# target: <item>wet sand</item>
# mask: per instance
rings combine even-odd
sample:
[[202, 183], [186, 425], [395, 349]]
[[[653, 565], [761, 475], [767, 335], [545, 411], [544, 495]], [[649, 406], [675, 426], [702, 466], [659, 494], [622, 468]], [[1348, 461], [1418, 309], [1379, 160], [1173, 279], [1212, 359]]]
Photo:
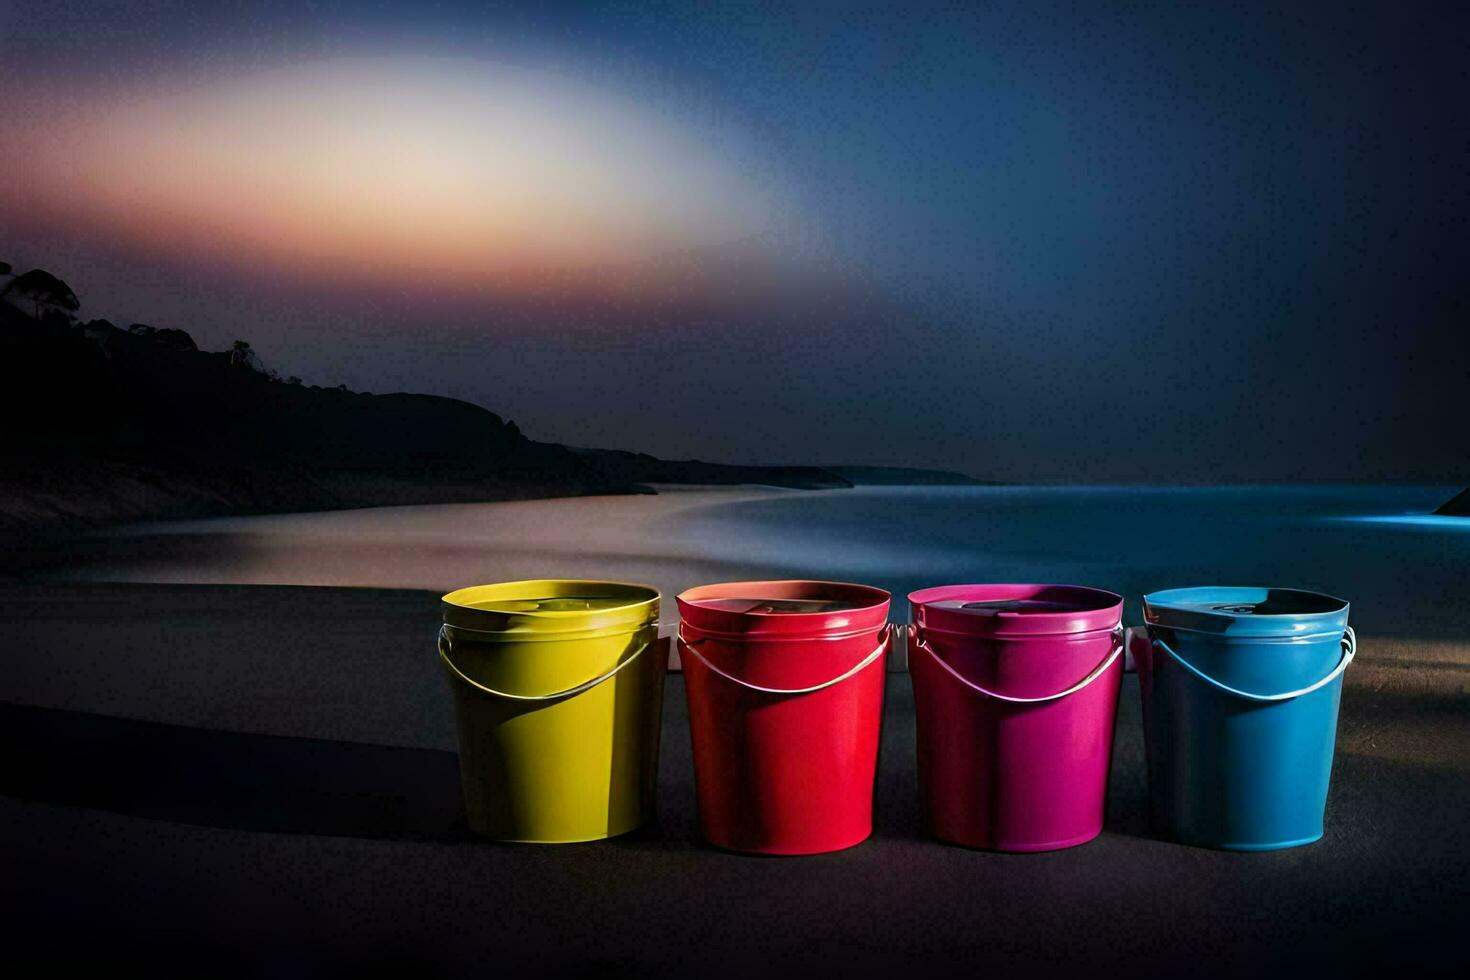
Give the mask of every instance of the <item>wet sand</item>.
[[753, 488], [660, 487], [658, 495], [628, 495], [382, 508], [151, 523], [124, 527], [58, 549], [49, 567], [29, 569], [26, 577], [60, 581], [114, 581], [237, 584], [337, 585], [448, 591], [470, 584], [547, 577], [601, 578], [650, 584], [670, 597], [690, 582], [760, 573], [763, 563], [731, 561], [713, 553], [685, 531], [681, 516], [724, 505], [822, 492]]
[[[601, 578], [650, 584], [663, 594], [662, 633], [671, 634], [678, 619], [673, 595], [696, 584], [739, 579], [805, 577], [860, 581], [893, 592], [892, 619], [905, 621], [907, 591], [946, 581], [1067, 581], [1109, 589], [1126, 597], [1125, 623], [1139, 623], [1138, 596], [1153, 589], [1205, 583], [1288, 584], [1350, 598], [1354, 626], [1379, 638], [1364, 656], [1470, 664], [1470, 603], [1463, 586], [1470, 573], [1470, 520], [1461, 528], [1415, 527], [1401, 511], [1430, 508], [1446, 491], [1434, 488], [1270, 488], [1161, 490], [1157, 488], [868, 488], [830, 491], [664, 487], [659, 494], [385, 508], [143, 524], [125, 527], [31, 556], [12, 578], [32, 582], [104, 582], [344, 586], [432, 590], [441, 594], [470, 584], [532, 578]], [[1389, 517], [1363, 519], [1360, 512], [1376, 510]]]
[[140, 974], [202, 969], [223, 976], [568, 974], [749, 976], [798, 970], [864, 976], [900, 969], [1030, 976], [1085, 970], [1091, 976], [1242, 976], [1261, 971], [1352, 976], [1384, 966], [1434, 973], [1455, 949], [1470, 900], [1470, 854], [1464, 831], [1470, 796], [1470, 662], [1456, 644], [1363, 634], [1361, 659], [1348, 671], [1326, 839], [1308, 848], [1250, 856], [1192, 849], [1147, 837], [1137, 686], [1124, 684], [1106, 833], [1072, 851], [1020, 857], [973, 852], [924, 840], [918, 821], [913, 770], [913, 716], [907, 676], [890, 675], [874, 838], [843, 854], [791, 860], [753, 859], [706, 850], [698, 843], [683, 682], [669, 678], [657, 825], [622, 840], [554, 848], [498, 845], [471, 840], [461, 818], [450, 699], [432, 653], [435, 591], [98, 583], [0, 586], [6, 664], [0, 694], [0, 731], [10, 749], [0, 792], [5, 858], [3, 919], [11, 958]]

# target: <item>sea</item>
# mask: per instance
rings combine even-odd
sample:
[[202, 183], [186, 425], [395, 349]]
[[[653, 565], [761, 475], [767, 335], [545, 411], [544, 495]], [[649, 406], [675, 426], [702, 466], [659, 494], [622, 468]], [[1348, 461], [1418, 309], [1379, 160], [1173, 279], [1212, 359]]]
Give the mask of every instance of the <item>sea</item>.
[[906, 617], [905, 594], [932, 585], [984, 582], [1070, 583], [1104, 588], [1127, 598], [1126, 617], [1136, 622], [1138, 598], [1151, 590], [1198, 585], [1249, 585], [1302, 588], [1328, 593], [1352, 602], [1354, 622], [1417, 637], [1462, 638], [1470, 634], [1470, 518], [1436, 517], [1431, 512], [1461, 487], [1416, 485], [1280, 485], [1211, 487], [985, 486], [863, 487], [825, 492], [760, 488], [670, 489], [658, 495], [402, 507], [148, 523], [116, 529], [87, 544], [43, 575], [67, 580], [333, 585], [446, 590], [484, 582], [551, 576], [632, 580], [657, 585], [667, 596], [700, 583], [752, 578], [815, 578], [872, 584], [894, 593], [893, 619]]

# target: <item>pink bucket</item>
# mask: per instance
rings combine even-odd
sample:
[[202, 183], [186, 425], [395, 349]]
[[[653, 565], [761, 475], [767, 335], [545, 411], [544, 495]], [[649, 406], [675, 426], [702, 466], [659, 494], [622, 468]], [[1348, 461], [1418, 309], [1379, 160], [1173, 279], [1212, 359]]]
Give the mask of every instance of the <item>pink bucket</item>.
[[1088, 842], [1101, 832], [1116, 710], [1122, 672], [1122, 597], [1097, 589], [1051, 585], [965, 585], [926, 589], [911, 594], [910, 665], [916, 705], [918, 771], [922, 809], [931, 832], [941, 840], [981, 849], [1024, 852], [1060, 849]]

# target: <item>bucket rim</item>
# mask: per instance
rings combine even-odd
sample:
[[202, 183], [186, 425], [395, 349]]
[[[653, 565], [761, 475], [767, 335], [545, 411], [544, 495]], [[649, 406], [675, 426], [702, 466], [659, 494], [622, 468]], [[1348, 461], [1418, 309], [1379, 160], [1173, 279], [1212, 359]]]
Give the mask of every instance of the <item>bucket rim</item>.
[[[630, 594], [641, 591], [645, 594], [643, 598], [616, 606], [603, 607], [595, 612], [614, 612], [647, 604], [660, 598], [660, 593], [656, 587], [640, 583], [612, 580], [550, 578], [517, 580], [462, 587], [442, 596], [441, 601], [448, 605], [482, 612], [494, 611], [456, 601], [455, 597], [468, 592], [493, 589], [511, 591], [542, 592], [549, 587], [552, 591], [589, 588], [604, 590], [608, 595], [595, 597], [618, 598], [613, 593], [617, 589]], [[515, 611], [517, 615], [536, 616], [550, 619], [584, 617], [589, 610], [536, 610], [532, 611]], [[539, 594], [535, 598], [553, 598], [564, 597], [553, 594]], [[510, 599], [515, 597], [508, 595], [502, 598]]]
[[[973, 583], [928, 587], [908, 594], [911, 621], [922, 630], [954, 635], [984, 637], [1020, 637], [1081, 634], [1114, 631], [1121, 625], [1124, 601], [1122, 594], [1094, 587], [1060, 583]], [[1001, 610], [980, 612], [938, 607], [935, 603], [957, 599], [972, 601], [1043, 598], [1047, 596], [1070, 598], [1079, 604], [1076, 608], [1048, 611]]]
[[[608, 580], [547, 578], [519, 580], [462, 587], [444, 594], [440, 599], [443, 621], [449, 628], [484, 634], [498, 634], [507, 639], [553, 638], [575, 633], [590, 638], [606, 632], [631, 632], [657, 621], [661, 596], [657, 588], [646, 584]], [[478, 602], [512, 602], [574, 596], [628, 600], [598, 609], [547, 610], [505, 609], [469, 604], [471, 599]]]
[[[1247, 638], [1305, 638], [1342, 632], [1347, 625], [1351, 603], [1336, 596], [1314, 590], [1267, 586], [1192, 586], [1158, 591], [1142, 595], [1142, 615], [1147, 626], [1228, 637]], [[1304, 608], [1279, 612], [1256, 612], [1255, 607], [1270, 601], [1273, 597], [1294, 600]], [[1251, 606], [1249, 610], [1230, 610], [1229, 605]]]
[[[773, 639], [840, 638], [886, 627], [892, 596], [888, 591], [867, 584], [807, 579], [772, 579], [709, 583], [684, 590], [675, 596], [682, 629], [713, 636]], [[849, 599], [862, 603], [849, 609], [785, 613], [775, 615], [724, 610], [704, 605], [705, 601], [722, 598], [819, 599]]]
[[1269, 634], [1255, 634], [1225, 633], [1213, 630], [1168, 624], [1147, 622], [1135, 628], [1151, 641], [1155, 640], [1154, 631], [1167, 634], [1182, 634], [1205, 637], [1214, 642], [1225, 644], [1262, 644], [1285, 645], [1313, 643], [1340, 639], [1346, 630], [1332, 629], [1309, 633], [1300, 632]]

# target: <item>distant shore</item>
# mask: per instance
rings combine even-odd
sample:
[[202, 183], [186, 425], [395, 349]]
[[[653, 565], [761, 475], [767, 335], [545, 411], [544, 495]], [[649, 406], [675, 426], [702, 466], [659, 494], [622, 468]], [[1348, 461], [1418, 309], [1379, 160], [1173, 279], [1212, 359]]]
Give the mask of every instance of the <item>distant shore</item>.
[[264, 515], [221, 515], [209, 518], [138, 522], [36, 547], [16, 574], [53, 581], [142, 581], [184, 584], [213, 583], [451, 589], [473, 580], [555, 577], [604, 578], [645, 582], [671, 595], [689, 582], [712, 577], [764, 577], [770, 568], [761, 562], [740, 563], [702, 554], [699, 544], [683, 533], [680, 522], [686, 513], [809, 492], [761, 486], [655, 485], [663, 494], [621, 494], [343, 509]]
[[357, 508], [652, 493], [651, 484], [766, 485], [807, 489], [847, 488], [859, 483], [970, 484], [975, 480], [960, 473], [864, 466], [748, 465], [665, 459], [622, 449], [578, 448], [529, 439], [515, 422], [479, 405], [447, 397], [403, 392], [376, 394], [303, 382], [268, 369], [248, 342], [239, 339], [226, 351], [201, 351], [187, 330], [136, 323], [124, 328], [103, 319], [83, 320], [80, 300], [64, 280], [40, 269], [0, 279], [0, 472], [0, 544], [34, 542], [129, 522], [234, 515], [313, 512]]
[[235, 464], [213, 461], [190, 469], [138, 460], [53, 454], [12, 458], [0, 482], [0, 544], [44, 543], [138, 522], [257, 516], [426, 505], [491, 503], [601, 496], [635, 496], [736, 487], [799, 490], [848, 489], [857, 486], [916, 486], [982, 485], [958, 473], [886, 467], [785, 467], [731, 466], [693, 461], [668, 461], [633, 453], [578, 450], [578, 455], [598, 459], [585, 472], [552, 474], [519, 473], [457, 477], [449, 473], [353, 472], [291, 468], [275, 460]]

